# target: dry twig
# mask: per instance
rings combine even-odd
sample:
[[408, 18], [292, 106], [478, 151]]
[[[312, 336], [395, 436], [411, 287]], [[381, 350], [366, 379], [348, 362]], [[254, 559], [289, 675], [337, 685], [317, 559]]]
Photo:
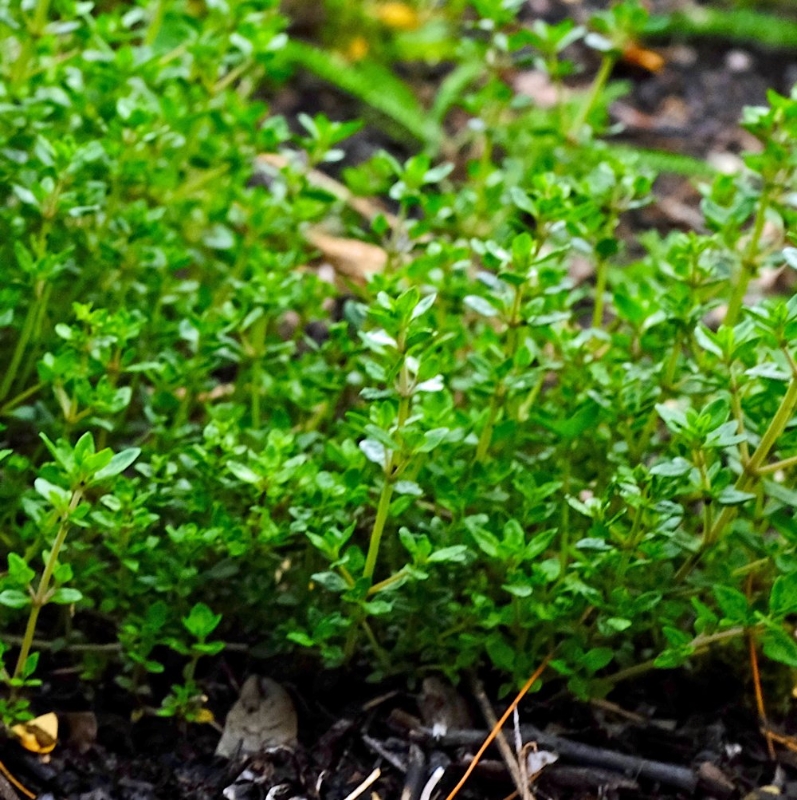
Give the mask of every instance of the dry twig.
[[549, 653], [521, 689], [515, 698], [490, 732], [475, 755], [462, 778], [449, 794], [445, 800], [452, 800], [466, 783], [479, 761], [499, 732], [506, 721], [529, 690], [545, 671], [554, 653]]
[[487, 725], [492, 729], [498, 728], [495, 739], [496, 743], [519, 795], [525, 800], [529, 800], [528, 785], [524, 783], [519, 762], [499, 725], [491, 704], [484, 690], [482, 682], [475, 676], [471, 676], [471, 689]]

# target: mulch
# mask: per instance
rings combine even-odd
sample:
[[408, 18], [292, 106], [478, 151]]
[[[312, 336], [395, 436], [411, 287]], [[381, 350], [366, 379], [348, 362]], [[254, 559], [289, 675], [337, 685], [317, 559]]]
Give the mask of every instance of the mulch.
[[[48, 757], [32, 755], [11, 741], [0, 745], [5, 767], [38, 798], [80, 800], [211, 800], [262, 800], [266, 798], [343, 800], [364, 787], [363, 798], [414, 800], [447, 797], [462, 776], [489, 729], [474, 693], [461, 684], [457, 702], [464, 703], [467, 728], [456, 727], [451, 705], [419, 687], [408, 691], [405, 682], [369, 685], [355, 672], [333, 671], [303, 675], [281, 675], [299, 713], [299, 742], [295, 746], [274, 748], [251, 757], [223, 759], [213, 755], [220, 734], [210, 725], [183, 726], [151, 715], [131, 723], [129, 700], [106, 686], [92, 699], [97, 729], [87, 736], [81, 723], [73, 730], [75, 714], [62, 713], [63, 743]], [[760, 797], [797, 797], [797, 755], [784, 747], [772, 763], [752, 704], [752, 688], [729, 677], [728, 665], [709, 660], [690, 671], [663, 671], [616, 688], [607, 700], [579, 703], [566, 696], [554, 681], [521, 703], [517, 724], [531, 772], [541, 768], [533, 783], [534, 796], [543, 800], [578, 800], [606, 798], [673, 800], [692, 797], [745, 798], [758, 790]], [[498, 748], [492, 746], [458, 795], [464, 800], [509, 798], [515, 788]], [[235, 696], [229, 666], [216, 666], [203, 682], [209, 694], [209, 705], [222, 721]], [[42, 709], [78, 708], [81, 701], [77, 680], [68, 691], [49, 682], [38, 702]], [[515, 726], [510, 718], [504, 729], [512, 750], [515, 746]], [[498, 698], [501, 686], [487, 680], [486, 697]], [[490, 703], [496, 716], [506, 708], [510, 696]], [[243, 660], [234, 667], [243, 674], [256, 665]], [[782, 723], [793, 730], [793, 715], [780, 714]]]

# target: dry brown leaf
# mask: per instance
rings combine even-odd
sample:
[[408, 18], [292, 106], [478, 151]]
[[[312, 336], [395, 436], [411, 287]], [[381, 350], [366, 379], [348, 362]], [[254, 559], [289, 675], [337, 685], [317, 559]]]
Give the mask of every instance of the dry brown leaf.
[[422, 692], [418, 699], [419, 710], [425, 725], [436, 733], [442, 735], [449, 731], [472, 728], [473, 720], [463, 697], [455, 688], [440, 678], [435, 676], [424, 678], [422, 685]]
[[622, 57], [625, 62], [637, 66], [654, 73], [660, 71], [665, 65], [665, 59], [658, 53], [632, 43], [623, 50]]
[[365, 284], [375, 274], [383, 271], [387, 262], [387, 255], [386, 251], [375, 245], [353, 239], [336, 237], [314, 228], [309, 230], [306, 234], [306, 239], [321, 252], [323, 257], [334, 269], [338, 275], [360, 284]]
[[554, 107], [560, 100], [558, 89], [548, 75], [541, 70], [527, 70], [517, 72], [513, 79], [513, 86], [517, 93], [531, 99], [538, 108], [548, 109]]
[[280, 684], [266, 677], [251, 674], [243, 684], [239, 698], [228, 713], [221, 738], [216, 749], [216, 755], [227, 758], [250, 755], [269, 748], [292, 745], [296, 739], [298, 731], [298, 722], [295, 707], [288, 693]]

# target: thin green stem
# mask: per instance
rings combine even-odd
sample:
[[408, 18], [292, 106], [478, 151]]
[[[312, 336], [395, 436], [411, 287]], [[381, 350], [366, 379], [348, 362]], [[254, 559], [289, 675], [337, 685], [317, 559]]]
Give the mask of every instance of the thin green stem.
[[251, 408], [252, 426], [254, 430], [259, 430], [261, 426], [261, 390], [263, 362], [265, 351], [265, 340], [267, 320], [264, 313], [254, 324], [252, 332], [253, 342], [253, 356], [251, 376]]
[[5, 399], [12, 388], [36, 324], [39, 312], [39, 306], [43, 289], [41, 280], [34, 289], [34, 298], [28, 308], [21, 332], [2, 382], [0, 386], [0, 400]]
[[[659, 417], [654, 406], [650, 413], [635, 446], [628, 448], [634, 459], [639, 459], [647, 450], [651, 439], [655, 431]], [[662, 391], [668, 393], [672, 389], [681, 348], [681, 338], [679, 334], [675, 340], [664, 369], [661, 384]]]
[[677, 335], [675, 340], [666, 365], [662, 382], [662, 388], [666, 391], [670, 391], [673, 387], [679, 357], [681, 353], [681, 336]]
[[564, 499], [561, 505], [561, 512], [559, 536], [560, 541], [559, 545], [560, 551], [560, 580], [564, 579], [569, 561], [570, 535], [570, 505], [567, 500], [570, 489], [570, 473], [569, 469], [570, 461], [566, 456], [562, 463], [566, 465], [566, 472], [563, 479], [562, 495]]
[[254, 64], [253, 60], [247, 59], [232, 69], [216, 82], [212, 89], [212, 94], [218, 94], [227, 88], [239, 78], [243, 76]]
[[493, 431], [497, 417], [505, 396], [505, 385], [503, 380], [496, 388], [491, 398], [486, 421], [479, 438], [475, 455], [475, 461], [480, 464], [486, 456], [491, 443]]
[[644, 534], [644, 530], [642, 525], [643, 519], [644, 502], [647, 497], [647, 489], [645, 489], [641, 502], [634, 508], [634, 516], [629, 534], [624, 544], [622, 557], [615, 576], [615, 584], [621, 586], [632, 555], [638, 545], [640, 540]]
[[[379, 499], [375, 521], [371, 532], [363, 575], [371, 581], [375, 571], [380, 545], [387, 519], [393, 491], [393, 481], [397, 471], [402, 466], [398, 461], [397, 453], [392, 451], [385, 466], [384, 481]], [[405, 355], [399, 373], [398, 388], [399, 402], [396, 426], [396, 436], [400, 441], [403, 428], [409, 416], [410, 409], [411, 383]], [[404, 353], [405, 341], [405, 335], [403, 331], [398, 342], [400, 352]]]
[[[498, 382], [491, 398], [487, 418], [478, 441], [474, 459], [476, 463], [481, 463], [485, 459], [491, 443], [494, 426], [506, 395], [506, 375], [498, 380]], [[515, 356], [519, 339], [518, 332], [518, 326], [520, 319], [523, 297], [523, 286], [516, 287], [508, 322], [507, 345], [507, 360], [513, 360]]]
[[46, 26], [49, 12], [50, 0], [37, 0], [32, 21], [30, 27], [30, 32], [37, 36], [43, 33]]
[[69, 505], [62, 515], [53, 545], [50, 551], [46, 565], [38, 586], [31, 599], [31, 608], [13, 676], [14, 680], [20, 678], [23, 674], [34, 638], [39, 613], [48, 600], [50, 582], [57, 564], [58, 556], [68, 534], [70, 517], [81, 501], [83, 494], [82, 488], [73, 490]]
[[[731, 367], [730, 372], [730, 382], [731, 404], [732, 412], [737, 425], [737, 433], [746, 437], [743, 412], [741, 401], [740, 391], [736, 375]], [[739, 443], [739, 448], [742, 465], [745, 466], [749, 463], [749, 448], [746, 438]]]
[[198, 191], [224, 177], [230, 168], [228, 164], [224, 164], [209, 169], [203, 170], [182, 184], [169, 194], [169, 203], [175, 203], [182, 200], [195, 197]]
[[[747, 492], [759, 475], [761, 467], [792, 417], [797, 403], [797, 374], [791, 380], [779, 407], [772, 419], [759, 444], [733, 486], [737, 492]], [[703, 538], [698, 552], [685, 562], [676, 574], [675, 581], [683, 580], [693, 569], [706, 551], [724, 535], [728, 526], [737, 513], [737, 506], [725, 505], [709, 530], [704, 531]]]
[[769, 205], [769, 194], [764, 190], [759, 201], [757, 211], [748, 245], [743, 256], [723, 323], [731, 327], [736, 324], [747, 290], [749, 283], [756, 272], [758, 251], [766, 220], [766, 215]]
[[603, 320], [604, 302], [608, 276], [608, 265], [605, 259], [599, 259], [596, 266], [596, 275], [595, 296], [592, 323], [592, 328], [600, 328]]
[[0, 416], [4, 416], [29, 397], [37, 392], [42, 388], [44, 384], [39, 382], [34, 384], [6, 402], [0, 409]]
[[161, 29], [166, 10], [167, 0], [157, 0], [155, 6], [153, 15], [149, 23], [144, 40], [144, 44], [148, 46], [152, 46], [156, 39]]
[[371, 586], [368, 591], [368, 596], [372, 596], [389, 587], [405, 577], [406, 577], [407, 573], [405, 568], [402, 569], [385, 579]]
[[702, 450], [698, 450], [693, 453], [694, 463], [697, 465], [700, 477], [701, 488], [703, 492], [703, 530], [704, 534], [712, 529], [713, 525], [713, 510], [711, 494], [711, 484], [706, 463], [705, 454]]
[[390, 475], [386, 472], [379, 500], [375, 521], [371, 532], [366, 560], [363, 572], [364, 577], [372, 579], [376, 566], [380, 545], [388, 515], [389, 507], [393, 491], [393, 485]]
[[[692, 656], [702, 655], [708, 651], [712, 645], [725, 642], [743, 636], [750, 630], [757, 630], [764, 626], [755, 626], [750, 628], [737, 627], [707, 635], [699, 635], [688, 645], [693, 649]], [[602, 679], [611, 685], [633, 678], [638, 677], [658, 668], [655, 663], [655, 658], [650, 660], [640, 663], [619, 671]]]
[[608, 52], [603, 57], [599, 70], [594, 79], [592, 85], [573, 122], [568, 137], [572, 141], [576, 141], [587, 119], [597, 100], [607, 83], [617, 60], [617, 55]]
[[50, 0], [36, 0], [33, 16], [27, 26], [27, 35], [23, 35], [19, 52], [12, 68], [11, 76], [11, 83], [16, 86], [22, 84], [29, 78], [28, 67], [36, 42], [43, 34], [47, 24], [49, 12]]
[[788, 469], [797, 465], [797, 456], [793, 456], [767, 465], [760, 466], [757, 471], [759, 475], [771, 474], [779, 471]]
[[27, 347], [28, 356], [18, 375], [17, 382], [20, 386], [24, 386], [28, 381], [32, 373], [36, 368], [36, 360], [35, 355], [36, 347], [43, 337], [43, 330], [47, 309], [52, 292], [53, 286], [52, 282], [46, 282], [36, 305], [38, 306], [33, 328]]

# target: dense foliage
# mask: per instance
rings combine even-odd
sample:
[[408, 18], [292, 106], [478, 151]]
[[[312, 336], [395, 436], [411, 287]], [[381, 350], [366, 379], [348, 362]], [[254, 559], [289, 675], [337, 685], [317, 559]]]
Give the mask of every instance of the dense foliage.
[[[740, 174], [720, 176], [703, 187], [705, 230], [620, 236], [620, 223], [653, 198], [649, 160], [603, 141], [612, 66], [646, 23], [641, 7], [626, 1], [592, 21], [591, 28], [518, 22], [517, 3], [477, 0], [463, 6], [462, 22], [410, 17], [418, 28], [375, 17], [374, 51], [363, 59], [291, 40], [273, 0], [154, 0], [136, 5], [59, 0], [0, 2], [0, 266], [0, 473], [0, 545], [8, 566], [1, 579], [7, 719], [24, 712], [23, 687], [36, 684], [37, 649], [103, 641], [120, 643], [119, 655], [83, 650], [85, 678], [99, 677], [109, 658], [122, 685], [143, 694], [165, 645], [186, 656], [185, 682], [163, 700], [162, 713], [201, 719], [194, 666], [231, 642], [255, 644], [260, 656], [309, 649], [330, 664], [362, 660], [375, 676], [433, 667], [453, 675], [488, 662], [514, 680], [526, 678], [546, 654], [576, 694], [600, 693], [625, 674], [684, 663], [716, 642], [741, 646], [747, 633], [775, 660], [797, 667], [797, 646], [787, 619], [797, 611], [797, 433], [797, 299], [775, 296], [745, 305], [751, 282], [765, 266], [797, 265], [785, 234], [794, 224], [797, 100], [772, 94], [770, 107], [749, 109], [744, 124], [762, 143]], [[389, 130], [413, 137], [415, 154], [405, 162], [385, 152], [337, 172], [354, 197], [381, 197], [372, 212], [313, 179], [315, 168], [338, 168], [357, 123], [270, 115], [267, 102], [301, 64], [366, 100], [378, 80], [383, 99], [373, 101]], [[340, 241], [361, 240], [383, 249], [384, 265], [366, 280], [340, 273], [333, 284], [314, 268], [314, 233], [322, 225]], [[448, 74], [427, 110], [388, 69], [398, 49], [443, 60]], [[543, 110], [512, 90], [512, 71], [530, 63], [548, 76], [559, 100]], [[574, 46], [593, 48], [602, 62], [590, 90], [570, 86]]]

